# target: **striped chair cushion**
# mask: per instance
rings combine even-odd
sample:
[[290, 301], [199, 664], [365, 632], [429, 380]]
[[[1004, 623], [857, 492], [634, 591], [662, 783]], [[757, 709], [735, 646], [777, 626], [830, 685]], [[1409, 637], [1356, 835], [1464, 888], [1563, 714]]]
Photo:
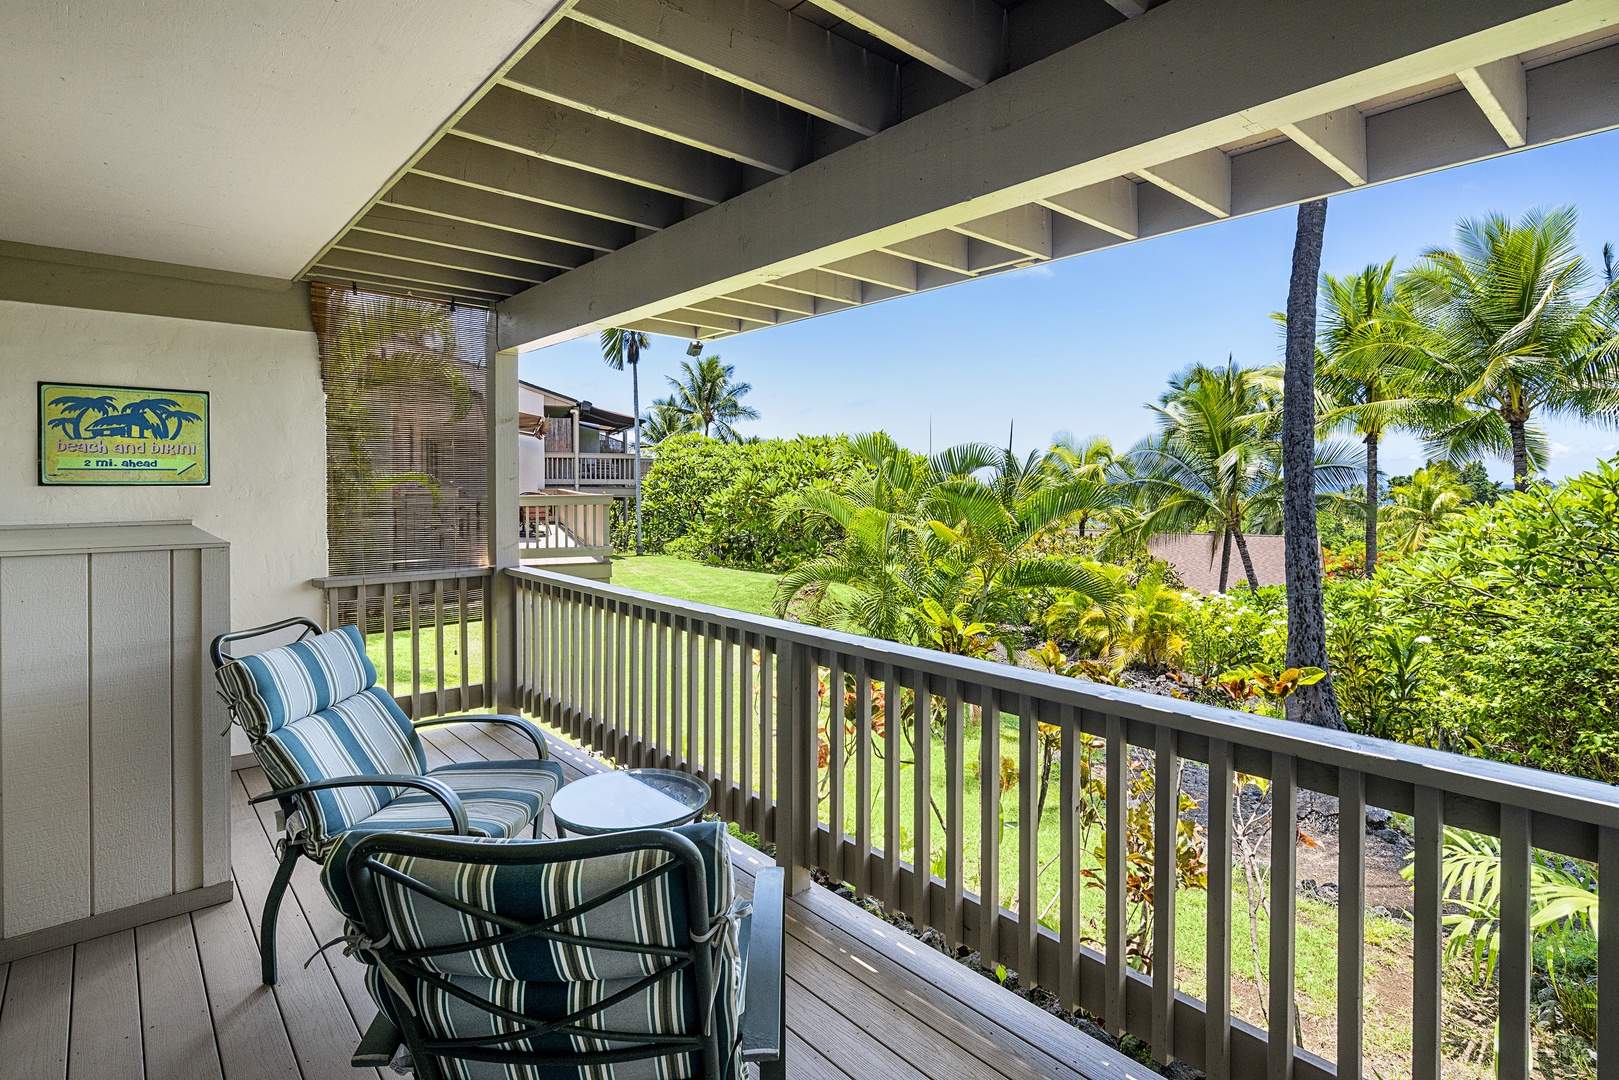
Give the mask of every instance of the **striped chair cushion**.
[[[464, 942], [469, 948], [421, 961], [457, 986], [534, 1019], [556, 1019], [589, 1004], [606, 1000], [670, 963], [665, 958], [530, 938], [495, 946], [476, 945], [496, 931], [391, 880], [376, 878], [379, 897], [395, 947], [408, 950]], [[478, 841], [449, 840], [466, 848], [465, 856], [451, 860], [384, 854], [383, 862], [430, 886], [502, 915], [532, 923], [606, 893], [670, 859], [668, 852], [652, 849], [565, 862], [542, 861], [549, 841], [531, 842], [536, 862], [496, 866], [478, 862]], [[557, 930], [584, 938], [676, 947], [690, 946], [684, 877], [668, 873], [559, 926]], [[697, 1034], [697, 1005], [689, 976], [683, 974], [657, 982], [583, 1022], [584, 1027], [627, 1033]], [[673, 1080], [702, 1074], [700, 1056], [683, 1053], [614, 1065], [543, 1069], [462, 1061], [441, 1062], [446, 1075], [473, 1080], [494, 1079]], [[515, 1026], [428, 983], [406, 979], [417, 1012], [432, 1038], [465, 1038], [514, 1031]], [[711, 916], [718, 917], [730, 909], [735, 899], [727, 829], [715, 821], [675, 829], [702, 852]], [[734, 923], [728, 922], [717, 940], [715, 1028], [723, 1056], [732, 1045], [741, 990], [741, 966]], [[353, 840], [345, 836], [322, 876], [335, 905], [355, 924], [360, 921], [345, 867]], [[556, 1053], [630, 1048], [627, 1042], [556, 1033], [507, 1048]], [[399, 1023], [394, 999], [373, 968], [368, 983], [380, 1007]]]
[[222, 667], [216, 676], [237, 720], [254, 741], [285, 726], [326, 709], [376, 684], [376, 670], [369, 660], [358, 628], [351, 625], [286, 646], [237, 659]]
[[[460, 798], [472, 833], [482, 837], [500, 839], [517, 837], [537, 818], [565, 779], [560, 765], [550, 760], [482, 762], [440, 768], [427, 775], [451, 788]], [[382, 831], [449, 832], [453, 826], [441, 802], [426, 792], [401, 788], [402, 793], [373, 814], [356, 822], [349, 831], [360, 834]], [[336, 844], [338, 837], [327, 837], [319, 845], [317, 855], [324, 858]]]
[[[272, 784], [278, 788], [334, 777], [391, 773], [417, 775], [426, 772], [424, 752], [408, 718], [384, 689], [373, 685], [311, 715], [283, 724], [254, 742], [255, 752]], [[327, 850], [340, 832], [377, 813], [406, 790], [381, 786], [333, 788], [298, 797], [309, 827], [311, 849]]]

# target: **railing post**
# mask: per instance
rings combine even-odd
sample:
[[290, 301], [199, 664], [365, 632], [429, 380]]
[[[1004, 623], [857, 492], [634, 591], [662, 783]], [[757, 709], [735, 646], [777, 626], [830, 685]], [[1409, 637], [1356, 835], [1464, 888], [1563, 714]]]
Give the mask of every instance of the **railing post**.
[[503, 570], [520, 565], [519, 529], [518, 414], [518, 351], [498, 351], [495, 316], [490, 313], [486, 350], [486, 456], [487, 460], [486, 515], [488, 559], [492, 574], [486, 591], [485, 630], [494, 647], [485, 649], [493, 661], [493, 670], [485, 672], [497, 711], [514, 712], [517, 708], [516, 584]]
[[812, 653], [807, 645], [783, 641], [776, 657], [777, 724], [776, 769], [776, 861], [786, 872], [786, 891], [795, 895], [810, 888], [810, 870], [814, 857], [811, 840], [816, 819], [816, 687]]

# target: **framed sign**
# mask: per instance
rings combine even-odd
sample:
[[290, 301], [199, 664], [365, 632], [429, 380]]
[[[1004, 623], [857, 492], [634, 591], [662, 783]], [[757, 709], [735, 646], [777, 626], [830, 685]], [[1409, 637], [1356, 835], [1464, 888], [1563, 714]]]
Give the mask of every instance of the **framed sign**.
[[210, 435], [209, 396], [207, 392], [40, 382], [39, 391], [40, 484], [45, 485], [207, 485], [210, 481], [209, 439]]

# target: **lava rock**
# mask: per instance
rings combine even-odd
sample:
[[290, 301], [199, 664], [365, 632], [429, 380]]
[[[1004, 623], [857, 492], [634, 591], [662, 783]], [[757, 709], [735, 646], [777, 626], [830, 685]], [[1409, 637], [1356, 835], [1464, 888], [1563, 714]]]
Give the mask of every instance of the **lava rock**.
[[1393, 817], [1392, 812], [1382, 808], [1367, 806], [1366, 811], [1366, 826], [1368, 831], [1375, 833], [1390, 827]]

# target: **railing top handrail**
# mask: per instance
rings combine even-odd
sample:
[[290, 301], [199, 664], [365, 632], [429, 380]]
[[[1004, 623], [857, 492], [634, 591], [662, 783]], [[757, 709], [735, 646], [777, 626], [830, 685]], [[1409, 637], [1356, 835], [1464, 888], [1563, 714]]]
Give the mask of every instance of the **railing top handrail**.
[[315, 588], [326, 589], [439, 580], [455, 580], [485, 577], [491, 575], [491, 567], [479, 567], [397, 572], [374, 574], [344, 575], [314, 578], [309, 583]]
[[578, 592], [613, 598], [816, 648], [857, 656], [870, 663], [978, 684], [1012, 696], [1026, 695], [1248, 747], [1483, 800], [1619, 829], [1619, 787], [1581, 778], [1415, 746], [1091, 682], [1011, 665], [976, 659], [673, 598], [531, 568], [508, 568], [507, 574]]
[[519, 495], [519, 506], [534, 506], [572, 504], [595, 505], [610, 505], [614, 500], [614, 496], [594, 493], [559, 493], [553, 494]]

